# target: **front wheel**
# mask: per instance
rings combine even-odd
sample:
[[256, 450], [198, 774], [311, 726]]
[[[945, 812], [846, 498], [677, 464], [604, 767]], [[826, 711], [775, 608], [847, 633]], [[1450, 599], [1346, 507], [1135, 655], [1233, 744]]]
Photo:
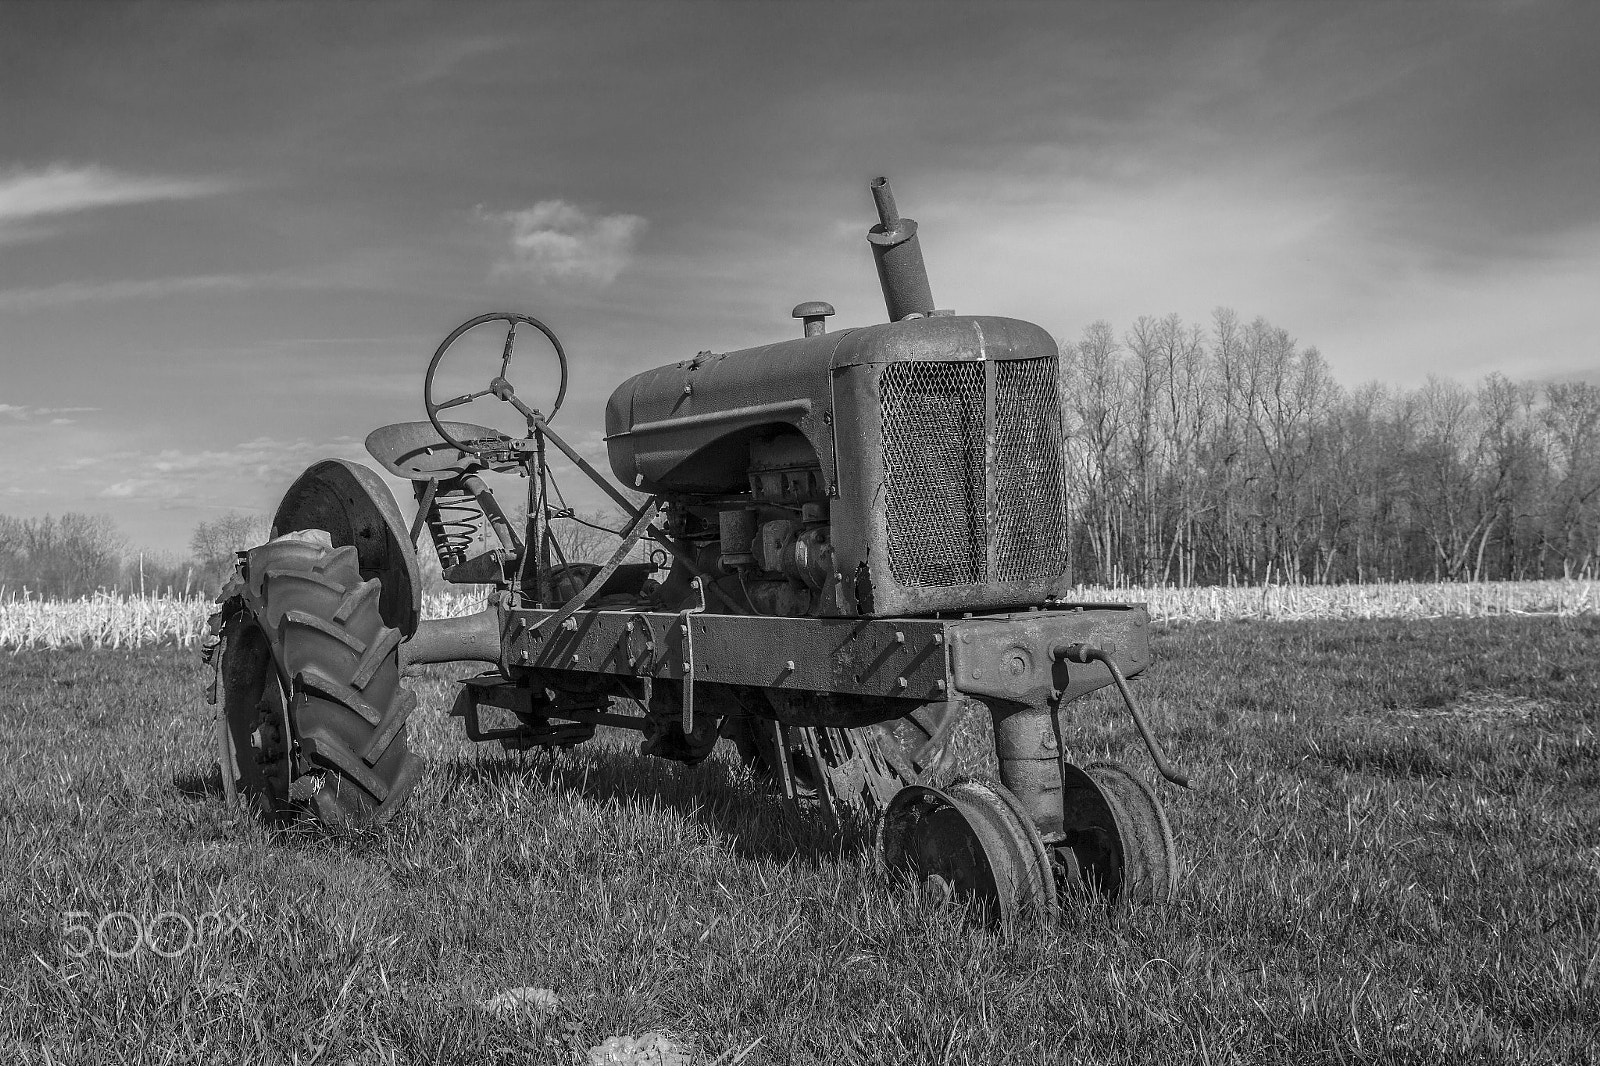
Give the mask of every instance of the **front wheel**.
[[232, 596], [223, 604], [221, 682], [224, 715], [230, 735], [241, 792], [266, 816], [281, 816], [303, 811], [328, 824], [364, 826], [384, 822], [400, 808], [421, 772], [421, 760], [409, 751], [406, 720], [417, 701], [400, 683], [398, 660], [401, 631], [385, 626], [379, 612], [380, 581], [361, 578], [356, 547], [333, 547], [328, 532], [312, 529], [283, 536], [249, 551]]

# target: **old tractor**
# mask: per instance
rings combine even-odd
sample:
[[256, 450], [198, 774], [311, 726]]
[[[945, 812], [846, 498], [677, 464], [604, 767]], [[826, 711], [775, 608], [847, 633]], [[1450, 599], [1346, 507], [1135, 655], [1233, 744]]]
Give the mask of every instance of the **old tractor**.
[[[802, 335], [748, 350], [697, 354], [634, 376], [614, 390], [605, 412], [612, 485], [552, 425], [567, 388], [567, 358], [554, 332], [527, 314], [485, 314], [462, 324], [436, 349], [423, 380], [427, 420], [381, 427], [365, 443], [379, 466], [414, 487], [416, 510], [407, 522], [382, 478], [362, 464], [330, 459], [311, 466], [290, 486], [273, 518], [273, 540], [241, 555], [208, 640], [225, 780], [266, 815], [304, 814], [333, 823], [374, 824], [395, 814], [422, 771], [405, 726], [415, 702], [401, 680], [407, 665], [466, 662], [488, 667], [461, 682], [453, 710], [470, 738], [516, 749], [572, 747], [607, 725], [641, 732], [641, 752], [694, 765], [725, 738], [784, 800], [829, 820], [872, 817], [884, 864], [1000, 919], [1049, 910], [1062, 891], [1163, 900], [1173, 895], [1178, 867], [1168, 821], [1151, 787], [1123, 765], [1071, 763], [1068, 705], [1090, 691], [1116, 685], [1161, 774], [1183, 785], [1143, 721], [1126, 681], [1150, 666], [1149, 617], [1142, 605], [1071, 602], [1066, 558], [1067, 512], [1057, 345], [1038, 325], [935, 308], [913, 219], [900, 217], [886, 180], [872, 182], [879, 222], [868, 231], [889, 322], [828, 331], [826, 302], [796, 306]], [[574, 560], [563, 553], [564, 524], [576, 520], [553, 479], [555, 452], [595, 481], [625, 516], [609, 557]], [[484, 610], [468, 617], [422, 618], [417, 542], [426, 533], [449, 581], [491, 587]], [[969, 714], [990, 718], [999, 782], [951, 778], [950, 733]], [[473, 330], [494, 330], [481, 388], [442, 397], [439, 369]], [[553, 397], [543, 410], [511, 383], [524, 338], [553, 353]], [[513, 521], [485, 482], [486, 474], [520, 474], [526, 481], [526, 521]], [[446, 418], [472, 403], [516, 411], [515, 433]]]

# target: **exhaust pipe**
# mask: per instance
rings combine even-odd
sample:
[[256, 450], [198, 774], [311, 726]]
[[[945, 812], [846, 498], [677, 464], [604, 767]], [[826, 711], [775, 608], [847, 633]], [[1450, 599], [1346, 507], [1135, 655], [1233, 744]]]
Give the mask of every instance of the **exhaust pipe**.
[[917, 223], [912, 219], [900, 217], [887, 178], [879, 176], [870, 184], [880, 220], [868, 233], [890, 322], [898, 322], [910, 315], [929, 315], [935, 310], [917, 232]]

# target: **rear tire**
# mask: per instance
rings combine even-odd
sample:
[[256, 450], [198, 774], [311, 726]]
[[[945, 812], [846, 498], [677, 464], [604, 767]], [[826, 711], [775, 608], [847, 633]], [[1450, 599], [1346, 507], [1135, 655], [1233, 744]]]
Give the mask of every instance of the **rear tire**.
[[385, 626], [379, 612], [380, 581], [362, 580], [355, 546], [334, 548], [326, 531], [308, 530], [278, 538], [249, 552], [223, 629], [222, 692], [242, 790], [269, 817], [302, 811], [329, 825], [367, 826], [389, 820], [408, 797], [422, 768], [421, 760], [409, 751], [406, 721], [417, 700], [400, 683], [398, 660], [401, 631]]

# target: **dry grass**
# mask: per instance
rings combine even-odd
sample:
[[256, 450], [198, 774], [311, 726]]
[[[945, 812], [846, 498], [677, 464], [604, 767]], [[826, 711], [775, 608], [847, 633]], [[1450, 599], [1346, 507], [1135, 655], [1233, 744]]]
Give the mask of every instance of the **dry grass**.
[[[413, 737], [430, 770], [398, 823], [374, 832], [270, 831], [223, 809], [194, 651], [37, 650], [0, 658], [0, 1061], [14, 1062], [422, 1063], [582, 1062], [610, 1036], [664, 1031], [700, 1064], [753, 1047], [744, 1063], [1594, 1062], [1600, 1003], [1600, 619], [1507, 617], [1416, 622], [1229, 623], [1175, 627], [1156, 634], [1157, 667], [1140, 687], [1155, 724], [1198, 784], [1189, 794], [1163, 788], [1187, 864], [1179, 903], [1166, 909], [1070, 910], [1059, 924], [1002, 941], [880, 879], [859, 835], [838, 844], [813, 824], [793, 822], [724, 752], [696, 770], [633, 756], [626, 736], [611, 734], [555, 759], [469, 747], [443, 713], [453, 688], [439, 671], [422, 677]], [[245, 932], [178, 958], [71, 958], [61, 940], [63, 911], [197, 912], [222, 905], [246, 915]], [[1073, 707], [1069, 735], [1078, 761], [1117, 757], [1144, 773], [1148, 761], [1113, 701], [1093, 697]], [[479, 1006], [515, 987], [554, 991], [553, 1009], [499, 1015]]]
[[[215, 608], [212, 599], [201, 597], [98, 595], [78, 600], [57, 601], [23, 598], [0, 601], [0, 647], [14, 650], [76, 647], [121, 649], [173, 644], [183, 647], [197, 646], [205, 634], [206, 620]], [[425, 595], [423, 607], [425, 617], [450, 617], [481, 611], [485, 601], [484, 594], [452, 593]]]
[[[1168, 623], [1205, 621], [1486, 617], [1504, 615], [1553, 615], [1562, 617], [1600, 614], [1600, 582], [1571, 580], [1478, 583], [1406, 583], [1324, 586], [1212, 587], [1078, 587], [1073, 596], [1096, 602], [1148, 602], [1154, 619]], [[129, 597], [102, 595], [82, 600], [62, 602], [21, 599], [0, 602], [0, 648], [17, 649], [79, 647], [132, 648], [170, 643], [189, 647], [201, 640], [212, 603], [203, 597]], [[424, 617], [455, 617], [482, 609], [483, 593], [449, 591], [424, 598]]]
[[1472, 583], [1391, 583], [1331, 585], [1278, 585], [1255, 587], [1174, 587], [1126, 588], [1080, 587], [1075, 594], [1093, 601], [1148, 602], [1154, 619], [1170, 623], [1250, 619], [1266, 621], [1403, 618], [1407, 619], [1470, 618], [1509, 615], [1565, 615], [1600, 614], [1600, 582], [1575, 580], [1535, 581]]
[[0, 602], [0, 647], [15, 649], [78, 647], [128, 648], [171, 643], [183, 646], [195, 645], [204, 636], [206, 620], [211, 608], [205, 598], [155, 595], [141, 597], [103, 594], [78, 600], [62, 601], [23, 598]]

